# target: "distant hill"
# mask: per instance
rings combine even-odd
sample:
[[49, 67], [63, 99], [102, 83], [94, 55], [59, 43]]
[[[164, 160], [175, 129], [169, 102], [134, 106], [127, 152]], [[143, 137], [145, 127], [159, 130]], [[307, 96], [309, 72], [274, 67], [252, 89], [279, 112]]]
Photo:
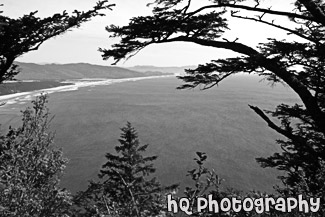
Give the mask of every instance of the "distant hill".
[[84, 63], [60, 64], [49, 64], [41, 65], [33, 63], [27, 63], [17, 62], [21, 71], [15, 78], [19, 80], [65, 80], [70, 79], [93, 78], [109, 78], [116, 79], [123, 78], [138, 77], [158, 75], [163, 75], [162, 72], [154, 71], [156, 72], [147, 72], [137, 71], [120, 67], [95, 65]]
[[161, 67], [146, 65], [137, 65], [139, 66], [129, 67], [128, 68], [128, 69], [139, 72], [148, 73], [165, 73], [180, 74], [184, 74], [184, 70], [187, 69], [192, 68], [196, 68], [196, 66], [190, 66], [172, 67]]

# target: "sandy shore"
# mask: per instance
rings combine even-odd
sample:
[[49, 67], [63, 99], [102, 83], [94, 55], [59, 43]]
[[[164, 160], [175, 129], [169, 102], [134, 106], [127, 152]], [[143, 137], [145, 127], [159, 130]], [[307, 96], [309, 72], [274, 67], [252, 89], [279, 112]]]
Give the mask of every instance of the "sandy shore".
[[172, 77], [175, 75], [166, 75], [162, 76], [158, 76], [138, 77], [133, 78], [113, 79], [104, 79], [100, 78], [96, 79], [89, 79], [85, 78], [76, 80], [67, 80], [61, 83], [72, 83], [71, 85], [67, 85], [51, 88], [32, 91], [28, 92], [24, 92], [0, 96], [0, 104], [6, 104], [2, 106], [0, 107], [5, 107], [5, 105], [16, 104], [16, 103], [21, 104], [23, 104], [29, 101], [42, 93], [51, 94], [51, 93], [71, 91], [75, 91], [83, 87], [92, 87], [102, 85], [108, 85], [116, 83], [126, 82], [131, 81], [135, 81], [148, 79], [168, 77]]

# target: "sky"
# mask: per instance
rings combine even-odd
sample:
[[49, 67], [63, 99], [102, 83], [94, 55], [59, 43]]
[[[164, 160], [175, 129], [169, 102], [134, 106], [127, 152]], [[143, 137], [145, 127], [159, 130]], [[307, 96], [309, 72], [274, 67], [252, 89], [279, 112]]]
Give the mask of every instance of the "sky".
[[[53, 39], [51, 39], [42, 44], [38, 50], [27, 53], [17, 59], [16, 61], [38, 63], [78, 63], [82, 62], [101, 65], [109, 65], [113, 63], [113, 60], [103, 61], [98, 48], [108, 48], [119, 40], [110, 38], [104, 27], [112, 24], [119, 25], [126, 25], [131, 17], [142, 15], [149, 15], [152, 8], [145, 6], [154, 0], [112, 0], [109, 2], [117, 5], [113, 9], [105, 11], [106, 16], [93, 18], [90, 22], [83, 23], [80, 28], [75, 29]], [[175, 66], [184, 66], [202, 64], [214, 59], [237, 56], [233, 52], [222, 49], [218, 49], [206, 47], [184, 42], [175, 42], [167, 44], [150, 45], [135, 56], [126, 61], [121, 61], [118, 66], [128, 67], [138, 65]], [[16, 18], [34, 11], [38, 11], [37, 15], [41, 17], [46, 17], [65, 10], [70, 13], [75, 9], [85, 11], [91, 8], [96, 4], [97, 0], [0, 0], [0, 3], [5, 5], [0, 9], [4, 11], [3, 15]], [[242, 21], [237, 19], [230, 21], [231, 30], [224, 36], [229, 40], [233, 40], [239, 38], [238, 42], [244, 43], [252, 46], [256, 46], [258, 42], [265, 42], [267, 37], [286, 37], [286, 33], [252, 21]], [[280, 9], [282, 10], [288, 6], [288, 1], [278, 0], [273, 0], [273, 5], [272, 9]], [[195, 0], [202, 5], [203, 0]], [[193, 7], [201, 6], [198, 4]]]

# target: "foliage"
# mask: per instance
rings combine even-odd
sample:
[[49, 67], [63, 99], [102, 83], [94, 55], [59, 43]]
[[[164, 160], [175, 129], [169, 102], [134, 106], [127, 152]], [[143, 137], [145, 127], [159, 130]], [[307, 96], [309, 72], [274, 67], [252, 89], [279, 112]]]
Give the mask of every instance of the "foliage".
[[67, 159], [62, 156], [62, 151], [56, 148], [53, 143], [53, 133], [49, 132], [48, 128], [51, 120], [46, 104], [47, 102], [46, 95], [40, 95], [33, 103], [33, 108], [28, 108], [22, 112], [23, 117], [21, 126], [17, 128], [10, 128], [8, 134], [0, 137], [0, 216], [66, 216], [72, 203], [69, 192], [59, 187], [60, 177], [67, 163]]
[[[193, 214], [190, 216], [219, 217], [305, 217], [310, 216], [317, 217], [323, 216], [321, 212], [315, 213], [304, 213], [300, 212], [296, 209], [290, 212], [286, 213], [281, 212], [275, 209], [274, 206], [270, 206], [270, 211], [263, 210], [265, 211], [262, 213], [257, 213], [255, 209], [249, 212], [247, 212], [242, 209], [240, 211], [236, 211], [233, 209], [227, 212], [219, 210], [219, 213], [209, 212], [208, 208], [202, 211], [198, 212], [197, 201], [198, 198], [208, 198], [208, 195], [212, 195], [212, 199], [216, 201], [220, 204], [224, 198], [230, 199], [235, 198], [238, 200], [243, 201], [247, 198], [255, 199], [266, 198], [274, 198], [276, 201], [279, 195], [269, 194], [253, 191], [247, 193], [230, 188], [225, 188], [224, 185], [225, 180], [221, 179], [214, 170], [210, 170], [203, 165], [207, 159], [207, 153], [197, 152], [197, 157], [193, 159], [195, 160], [198, 168], [188, 171], [187, 177], [188, 175], [194, 182], [193, 186], [187, 187], [185, 188], [184, 193], [185, 197], [190, 199], [190, 210]], [[320, 174], [320, 175], [324, 181], [324, 173]], [[304, 195], [305, 199], [306, 198], [311, 195]], [[306, 192], [305, 188], [302, 192]], [[320, 195], [324, 194], [322, 192]]]
[[[264, 111], [255, 106], [250, 106], [271, 128], [287, 139], [276, 140], [283, 151], [267, 158], [258, 158], [258, 162], [264, 167], [274, 167], [286, 173], [280, 178], [293, 195], [297, 192], [295, 188], [303, 182], [311, 195], [317, 195], [324, 187], [324, 181], [318, 177], [325, 160], [325, 41], [325, 2], [318, 0], [294, 0], [290, 7], [279, 10], [273, 10], [263, 4], [267, 1], [229, 0], [211, 0], [201, 4], [200, 8], [192, 9], [193, 0], [155, 0], [152, 16], [132, 18], [129, 24], [122, 27], [114, 26], [106, 27], [111, 37], [120, 37], [120, 42], [113, 45], [111, 49], [101, 49], [103, 59], [113, 58], [117, 62], [124, 58], [129, 58], [147, 46], [153, 44], [175, 42], [190, 42], [205, 46], [227, 49], [242, 55], [237, 57], [214, 60], [209, 63], [200, 65], [195, 69], [186, 71], [187, 75], [179, 77], [186, 82], [180, 89], [189, 88], [200, 86], [204, 89], [211, 88], [229, 76], [244, 72], [257, 74], [275, 83], [280, 82], [287, 85], [300, 97], [302, 105], [279, 105], [274, 112]], [[251, 47], [236, 40], [232, 41], [222, 38], [223, 32], [228, 30], [228, 17], [261, 23], [270, 27], [279, 29], [288, 33], [288, 39], [270, 39], [265, 43], [261, 43], [256, 47]], [[276, 21], [278, 17], [287, 18], [287, 22]], [[276, 123], [267, 114], [280, 120], [280, 124]]]
[[76, 198], [77, 204], [81, 205], [81, 209], [87, 211], [79, 215], [88, 216], [98, 215], [125, 216], [150, 216], [167, 215], [165, 212], [165, 194], [176, 189], [178, 185], [174, 185], [167, 187], [163, 187], [155, 177], [151, 177], [156, 172], [152, 162], [157, 159], [157, 156], [152, 156], [146, 157], [141, 153], [146, 151], [148, 145], [141, 145], [138, 139], [137, 131], [128, 122], [127, 125], [121, 129], [122, 131], [119, 143], [115, 148], [117, 155], [107, 153], [106, 158], [107, 162], [103, 165], [99, 175], [101, 181], [97, 182], [91, 182], [88, 188], [85, 192], [81, 192]]
[[108, 0], [100, 0], [94, 7], [94, 8], [86, 12], [82, 12], [75, 10], [71, 16], [65, 11], [55, 14], [52, 16], [44, 18], [36, 17], [37, 11], [31, 13], [15, 19], [4, 16], [0, 14], [0, 83], [6, 80], [10, 80], [19, 73], [18, 66], [14, 64], [14, 60], [25, 53], [36, 50], [47, 40], [64, 33], [73, 28], [78, 27], [83, 23], [88, 21], [93, 17], [105, 15], [99, 11], [112, 8], [113, 4], [108, 4]]

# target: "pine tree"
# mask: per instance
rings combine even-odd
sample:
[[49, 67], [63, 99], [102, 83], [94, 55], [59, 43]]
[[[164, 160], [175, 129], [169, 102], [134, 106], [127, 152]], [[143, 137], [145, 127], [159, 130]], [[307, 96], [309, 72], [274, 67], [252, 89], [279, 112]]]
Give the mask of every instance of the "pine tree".
[[101, 181], [97, 183], [92, 182], [87, 190], [79, 195], [81, 195], [77, 200], [88, 212], [88, 216], [92, 213], [96, 213], [100, 216], [103, 216], [103, 213], [113, 216], [133, 217], [167, 215], [165, 212], [165, 194], [176, 189], [177, 185], [173, 185], [168, 187], [163, 187], [157, 179], [152, 176], [156, 170], [153, 163], [157, 158], [157, 156], [142, 156], [148, 147], [148, 145], [141, 145], [136, 131], [128, 121], [126, 126], [121, 128], [122, 132], [119, 141], [120, 144], [115, 147], [117, 154], [107, 153], [105, 157], [107, 161], [102, 167], [100, 171], [99, 177]]

